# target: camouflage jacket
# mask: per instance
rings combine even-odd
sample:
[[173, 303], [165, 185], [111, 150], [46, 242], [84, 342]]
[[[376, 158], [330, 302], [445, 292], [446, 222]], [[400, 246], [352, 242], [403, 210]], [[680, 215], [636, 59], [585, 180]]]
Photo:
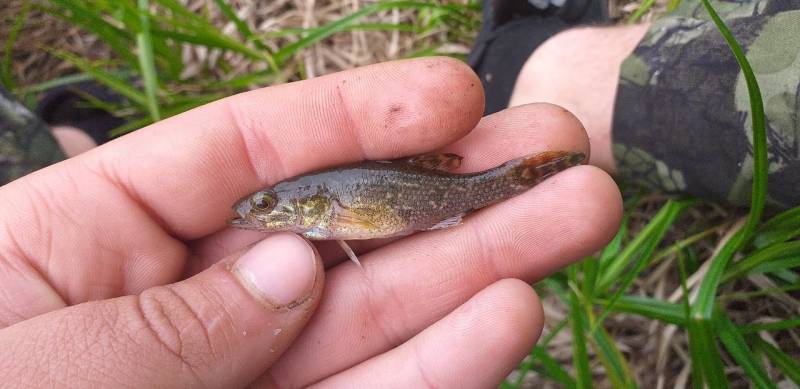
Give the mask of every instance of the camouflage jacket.
[[7, 91], [0, 87], [0, 186], [26, 174], [64, 159], [65, 156], [47, 126], [25, 107], [11, 96]]
[[[618, 170], [621, 175], [669, 192], [682, 192], [739, 205], [747, 204], [750, 198], [753, 158], [749, 99], [744, 77], [733, 55], [700, 2], [684, 0], [677, 10], [656, 21], [630, 57], [622, 65], [613, 124], [613, 148]], [[766, 114], [769, 161], [768, 201], [775, 207], [800, 206], [800, 42], [800, 0], [725, 1], [712, 3], [744, 49], [760, 85]]]

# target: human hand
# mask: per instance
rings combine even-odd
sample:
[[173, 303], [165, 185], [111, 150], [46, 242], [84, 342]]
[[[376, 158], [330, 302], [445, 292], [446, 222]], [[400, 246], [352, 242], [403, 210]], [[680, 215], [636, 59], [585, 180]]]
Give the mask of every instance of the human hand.
[[248, 385], [272, 387], [326, 386], [403, 387], [488, 387], [501, 381], [535, 343], [544, 324], [540, 302], [526, 282], [534, 281], [601, 247], [615, 233], [621, 212], [620, 196], [611, 178], [589, 165], [568, 169], [519, 196], [472, 214], [458, 228], [420, 233], [398, 240], [353, 244], [364, 266], [363, 272], [345, 260], [335, 245], [320, 243], [317, 250], [293, 234], [274, 234], [252, 247], [264, 234], [226, 228], [232, 205], [238, 198], [282, 179], [327, 166], [367, 159], [389, 159], [443, 149], [464, 155], [463, 171], [484, 169], [518, 156], [546, 150], [588, 151], [587, 137], [579, 122], [563, 109], [548, 105], [522, 106], [481, 119], [483, 96], [474, 74], [462, 63], [440, 57], [387, 63], [236, 95], [155, 124], [0, 188], [0, 383], [30, 386], [230, 387]]

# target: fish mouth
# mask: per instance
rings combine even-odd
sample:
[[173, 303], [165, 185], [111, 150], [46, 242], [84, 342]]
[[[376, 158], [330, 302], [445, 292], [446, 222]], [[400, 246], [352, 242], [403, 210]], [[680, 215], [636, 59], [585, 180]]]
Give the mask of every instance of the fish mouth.
[[244, 218], [238, 217], [240, 218], [233, 218], [230, 222], [230, 223], [233, 227], [245, 229], [257, 229], [259, 226], [252, 222]]
[[234, 210], [238, 215], [238, 217], [233, 218], [230, 222], [231, 225], [238, 228], [249, 229], [254, 229], [258, 226], [247, 218], [248, 215], [252, 207], [248, 199], [244, 199], [237, 204], [234, 208]]

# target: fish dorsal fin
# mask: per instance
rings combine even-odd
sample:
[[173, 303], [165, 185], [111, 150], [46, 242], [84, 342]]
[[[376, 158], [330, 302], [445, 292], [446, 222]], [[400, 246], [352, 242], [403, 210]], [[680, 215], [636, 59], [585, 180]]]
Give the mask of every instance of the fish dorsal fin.
[[428, 169], [448, 172], [459, 168], [463, 159], [462, 156], [452, 153], [434, 153], [430, 154], [425, 154], [413, 157], [407, 159], [406, 162], [410, 164]]
[[454, 227], [462, 223], [462, 219], [466, 214], [466, 212], [463, 212], [456, 215], [441, 221], [426, 230], [433, 230], [444, 229]]

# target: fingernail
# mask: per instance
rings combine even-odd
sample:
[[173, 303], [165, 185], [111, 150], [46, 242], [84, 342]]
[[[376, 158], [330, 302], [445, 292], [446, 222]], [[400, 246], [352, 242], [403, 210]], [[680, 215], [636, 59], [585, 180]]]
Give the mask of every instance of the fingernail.
[[311, 293], [316, 275], [316, 263], [315, 252], [309, 243], [297, 235], [286, 233], [282, 233], [271, 236], [260, 242], [239, 258], [233, 268], [233, 272], [247, 290], [257, 298], [277, 308], [291, 308], [301, 303]]

